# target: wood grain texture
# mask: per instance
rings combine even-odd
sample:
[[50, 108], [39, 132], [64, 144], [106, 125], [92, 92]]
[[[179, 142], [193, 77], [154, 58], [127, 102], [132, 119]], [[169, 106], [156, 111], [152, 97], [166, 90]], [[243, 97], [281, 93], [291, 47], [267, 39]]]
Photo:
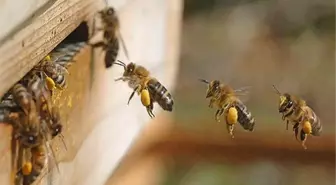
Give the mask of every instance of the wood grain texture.
[[1, 46], [0, 51], [0, 66], [1, 64], [0, 73], [1, 73], [0, 80], [0, 97], [16, 82], [21, 78], [35, 65], [69, 34], [82, 22], [88, 19], [91, 14], [97, 10], [96, 1], [92, 0], [74, 0], [70, 1], [64, 0], [60, 0], [56, 2], [48, 9], [39, 16], [36, 17], [32, 23], [16, 33], [13, 37]]

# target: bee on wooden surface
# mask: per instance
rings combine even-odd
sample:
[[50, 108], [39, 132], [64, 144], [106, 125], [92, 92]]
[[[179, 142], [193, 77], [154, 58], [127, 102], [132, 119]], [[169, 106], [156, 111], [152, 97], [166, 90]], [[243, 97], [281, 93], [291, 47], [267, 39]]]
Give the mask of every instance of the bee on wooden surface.
[[18, 150], [16, 158], [16, 168], [15, 166], [16, 171], [13, 171], [14, 180], [13, 180], [15, 185], [30, 185], [34, 183], [42, 174], [44, 170], [49, 162], [48, 157], [48, 149], [46, 145], [42, 144], [37, 146], [30, 149], [28, 149], [24, 148], [19, 145], [18, 146]]
[[115, 64], [122, 66], [124, 70], [123, 76], [115, 80], [117, 81], [121, 80], [127, 82], [129, 86], [134, 90], [129, 98], [128, 104], [133, 97], [136, 91], [139, 96], [141, 96], [141, 100], [142, 104], [146, 107], [148, 113], [151, 118], [156, 117], [153, 113], [153, 103], [156, 102], [160, 105], [163, 110], [171, 112], [173, 108], [174, 101], [171, 95], [168, 91], [158, 80], [151, 76], [149, 71], [145, 68], [143, 66], [137, 65], [134, 63], [130, 63], [127, 65], [121, 61], [119, 59]]
[[28, 91], [22, 84], [18, 83], [13, 86], [14, 87], [10, 90], [13, 95], [13, 100], [23, 112], [20, 111], [15, 114], [13, 113], [10, 118], [14, 124], [13, 125], [16, 134], [15, 137], [20, 140], [23, 146], [30, 147], [36, 146], [41, 140], [40, 133], [40, 121], [39, 116], [37, 112], [36, 106], [31, 94]]
[[235, 90], [228, 85], [223, 84], [218, 80], [214, 80], [210, 82], [204, 79], [200, 79], [201, 82], [208, 84], [208, 88], [206, 94], [206, 98], [210, 98], [209, 108], [213, 108], [215, 105], [217, 108], [215, 115], [215, 121], [220, 122], [219, 117], [224, 114], [225, 122], [226, 120], [227, 129], [232, 138], [234, 138], [234, 126], [238, 121], [245, 130], [252, 131], [254, 130], [255, 120], [251, 113], [244, 104], [239, 98], [240, 93], [245, 92], [246, 88], [237, 89]]
[[124, 41], [121, 35], [120, 30], [120, 24], [119, 19], [115, 10], [113, 7], [107, 7], [98, 12], [98, 15], [99, 14], [102, 21], [103, 27], [104, 28], [98, 28], [99, 31], [103, 31], [103, 41], [98, 42], [91, 45], [94, 47], [102, 47], [105, 52], [105, 60], [104, 58], [106, 68], [110, 68], [116, 60], [119, 50], [119, 42], [120, 42], [123, 48], [126, 57], [129, 59], [129, 57], [127, 49]]
[[[298, 133], [300, 136], [300, 140], [302, 145], [304, 149], [307, 149], [305, 143], [308, 135], [320, 136], [322, 132], [322, 125], [319, 118], [313, 110], [313, 109], [308, 106], [304, 100], [288, 93], [283, 94], [273, 85], [274, 89], [279, 96], [279, 105], [278, 110], [281, 115], [282, 113], [282, 120], [286, 121], [286, 128], [288, 131], [288, 124], [292, 124], [295, 137], [297, 139]], [[300, 126], [301, 127], [300, 134], [299, 131]]]
[[46, 132], [51, 135], [51, 139], [57, 136], [60, 136], [63, 143], [66, 149], [66, 146], [63, 139], [62, 130], [63, 127], [61, 123], [60, 115], [59, 111], [56, 107], [52, 105], [51, 99], [51, 95], [50, 93], [44, 84], [46, 83], [45, 81], [38, 77], [32, 79], [31, 80], [28, 84], [29, 89], [35, 100], [41, 120], [42, 123], [46, 124], [48, 130], [44, 132]]
[[32, 76], [37, 75], [41, 78], [45, 79], [47, 83], [48, 89], [53, 89], [57, 88], [61, 90], [63, 90], [67, 85], [65, 74], [69, 74], [66, 68], [59, 64], [54, 62], [52, 58], [48, 55], [49, 56], [46, 56], [44, 60], [43, 60], [32, 70], [33, 74], [34, 75]]

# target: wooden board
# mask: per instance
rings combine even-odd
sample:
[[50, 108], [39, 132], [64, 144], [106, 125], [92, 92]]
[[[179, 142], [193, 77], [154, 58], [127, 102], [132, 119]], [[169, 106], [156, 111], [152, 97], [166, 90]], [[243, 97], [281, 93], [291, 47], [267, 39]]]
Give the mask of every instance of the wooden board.
[[45, 11], [35, 18], [30, 24], [18, 31], [8, 40], [0, 46], [0, 66], [1, 64], [0, 73], [1, 73], [0, 80], [0, 96], [3, 96], [6, 91], [16, 82], [21, 78], [35, 65], [69, 34], [82, 22], [86, 20], [91, 14], [97, 10], [96, 1], [92, 0], [74, 0], [70, 1], [64, 0], [58, 0]]

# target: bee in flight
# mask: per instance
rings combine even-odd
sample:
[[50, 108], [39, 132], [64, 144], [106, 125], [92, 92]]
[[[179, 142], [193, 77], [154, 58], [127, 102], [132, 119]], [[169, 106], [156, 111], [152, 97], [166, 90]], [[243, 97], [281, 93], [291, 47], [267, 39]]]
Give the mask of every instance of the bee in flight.
[[133, 91], [128, 100], [128, 104], [133, 97], [136, 91], [140, 96], [142, 104], [146, 107], [148, 113], [151, 118], [156, 117], [153, 113], [153, 103], [156, 102], [166, 111], [172, 112], [173, 108], [174, 101], [171, 95], [168, 91], [158, 80], [151, 76], [148, 70], [142, 66], [138, 65], [134, 63], [130, 63], [127, 65], [121, 61], [119, 59], [115, 64], [122, 66], [124, 70], [123, 76], [115, 80], [116, 81], [122, 80], [123, 81], [128, 82], [129, 87], [133, 88]]
[[[302, 147], [307, 150], [305, 143], [308, 135], [320, 136], [322, 132], [322, 126], [319, 118], [313, 110], [313, 109], [306, 104], [305, 100], [295, 96], [288, 93], [283, 94], [273, 85], [274, 90], [279, 96], [279, 105], [278, 110], [281, 115], [282, 113], [282, 120], [286, 121], [286, 128], [288, 131], [288, 124], [292, 123], [295, 137], [297, 139], [299, 133]], [[300, 126], [301, 127], [300, 134], [299, 131]]]
[[94, 47], [101, 47], [106, 51], [105, 54], [105, 60], [104, 58], [106, 68], [110, 68], [116, 60], [119, 50], [119, 42], [121, 42], [121, 44], [125, 53], [125, 56], [129, 59], [128, 51], [127, 51], [125, 43], [121, 35], [120, 30], [120, 24], [119, 19], [115, 10], [113, 7], [107, 7], [98, 12], [98, 15], [99, 14], [102, 21], [103, 27], [104, 28], [98, 28], [98, 31], [103, 31], [103, 40], [95, 43], [90, 44]]
[[247, 109], [247, 108], [243, 103], [238, 97], [242, 92], [246, 91], [246, 88], [236, 89], [237, 90], [232, 89], [229, 85], [222, 84], [219, 80], [214, 80], [210, 82], [204, 79], [200, 79], [201, 82], [208, 84], [208, 88], [206, 92], [206, 98], [210, 98], [210, 102], [208, 106], [212, 109], [214, 105], [218, 108], [215, 114], [215, 121], [220, 122], [219, 117], [224, 114], [225, 122], [226, 120], [227, 129], [232, 138], [234, 138], [234, 126], [238, 121], [245, 130], [252, 131], [254, 130], [255, 120], [251, 113]]

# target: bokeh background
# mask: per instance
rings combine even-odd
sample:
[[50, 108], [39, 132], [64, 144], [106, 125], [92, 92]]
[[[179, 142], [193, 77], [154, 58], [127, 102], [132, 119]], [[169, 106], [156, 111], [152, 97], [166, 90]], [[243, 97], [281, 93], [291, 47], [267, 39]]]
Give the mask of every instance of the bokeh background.
[[[323, 120], [325, 142], [334, 143], [335, 123], [335, 2], [312, 0], [282, 1], [278, 0], [264, 1], [258, 0], [240, 1], [230, 0], [218, 1], [186, 0], [185, 4], [182, 43], [181, 65], [179, 75], [179, 81], [176, 92], [176, 124], [191, 131], [198, 132], [209, 130], [207, 134], [227, 135], [224, 124], [216, 124], [213, 119], [215, 110], [210, 110], [206, 107], [208, 102], [204, 99], [206, 86], [198, 82], [196, 78], [218, 79], [237, 88], [244, 86], [253, 86], [246, 104], [256, 119], [256, 129], [254, 133], [243, 132], [241, 128], [237, 128], [237, 136], [250, 135], [261, 140], [286, 140], [276, 144], [285, 145], [286, 141], [295, 142], [290, 131], [284, 132], [285, 128], [277, 111], [278, 98], [270, 85], [275, 84], [280, 91], [293, 93], [303, 97]], [[263, 185], [291, 184], [295, 185], [304, 184], [335, 184], [334, 167], [329, 167], [317, 163], [313, 165], [296, 164], [292, 162], [288, 164], [265, 160], [244, 162], [240, 165], [205, 161], [196, 162], [192, 165], [183, 165], [182, 161], [169, 173], [171, 180], [164, 184], [219, 184], [248, 184]], [[307, 142], [308, 146], [315, 138], [310, 137]], [[309, 160], [321, 157], [312, 155]], [[250, 152], [242, 147], [240, 152]], [[181, 176], [183, 169], [188, 172]], [[299, 155], [308, 155], [307, 151]], [[330, 165], [334, 165], [335, 161], [330, 161]]]
[[[137, 143], [114, 176], [110, 180], [110, 184], [127, 184], [184, 185], [308, 185], [318, 184], [329, 185], [335, 184], [335, 2], [330, 0], [298, 0], [292, 1], [270, 0], [185, 0], [181, 41], [181, 53], [177, 87], [173, 93], [175, 100], [174, 120], [170, 121], [159, 121], [151, 125], [146, 129]], [[206, 85], [199, 82], [198, 77], [210, 80], [218, 79], [236, 88], [251, 86], [250, 93], [245, 98], [246, 105], [256, 119], [256, 127], [254, 133], [246, 132], [237, 124], [235, 137], [234, 141], [228, 136], [224, 122], [216, 123], [214, 119], [215, 110], [207, 108], [209, 102], [205, 98]], [[289, 92], [304, 98], [320, 117], [323, 125], [323, 135], [319, 137], [309, 137], [307, 141], [308, 150], [304, 151], [299, 143], [295, 139], [291, 130], [285, 130], [285, 126], [277, 110], [278, 97], [272, 88], [273, 83], [282, 92]]]

